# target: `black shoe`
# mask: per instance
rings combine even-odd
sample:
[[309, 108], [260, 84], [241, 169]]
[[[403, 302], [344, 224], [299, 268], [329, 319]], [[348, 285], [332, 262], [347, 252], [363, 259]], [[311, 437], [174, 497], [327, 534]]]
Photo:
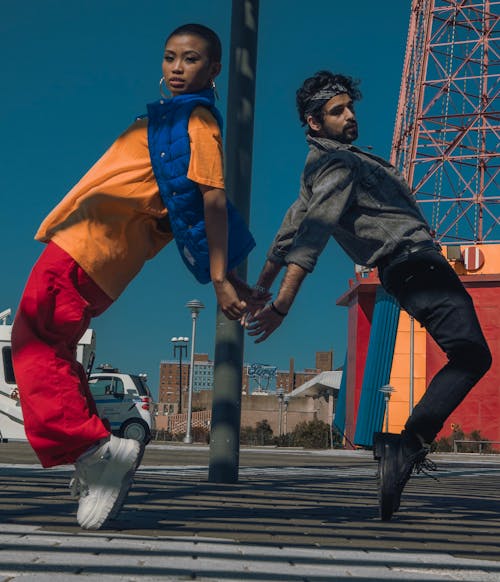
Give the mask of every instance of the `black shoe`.
[[402, 492], [413, 471], [418, 473], [424, 470], [435, 470], [436, 466], [433, 462], [427, 459], [428, 449], [424, 447], [418, 438], [404, 431], [402, 434], [383, 433], [379, 432], [374, 434], [374, 458], [379, 461], [377, 477], [379, 496], [380, 517], [384, 521], [389, 521], [394, 513], [399, 509]]

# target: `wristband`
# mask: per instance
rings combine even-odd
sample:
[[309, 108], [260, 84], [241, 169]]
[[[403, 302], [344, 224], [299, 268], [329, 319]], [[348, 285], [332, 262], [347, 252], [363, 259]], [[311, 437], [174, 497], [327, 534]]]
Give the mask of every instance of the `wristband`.
[[281, 317], [284, 317], [288, 314], [277, 309], [273, 302], [271, 302], [270, 305], [271, 310]]

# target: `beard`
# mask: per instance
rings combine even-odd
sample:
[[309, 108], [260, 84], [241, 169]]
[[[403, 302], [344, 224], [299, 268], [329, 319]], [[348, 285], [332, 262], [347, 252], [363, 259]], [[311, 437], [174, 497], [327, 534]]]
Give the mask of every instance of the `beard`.
[[356, 140], [358, 136], [358, 127], [356, 123], [352, 124], [350, 124], [343, 129], [342, 134], [342, 139], [343, 143], [349, 143], [349, 144]]
[[349, 123], [340, 131], [334, 131], [331, 129], [324, 126], [322, 127], [323, 136], [329, 139], [332, 139], [346, 144], [350, 144], [357, 139], [358, 135], [358, 128], [357, 123]]

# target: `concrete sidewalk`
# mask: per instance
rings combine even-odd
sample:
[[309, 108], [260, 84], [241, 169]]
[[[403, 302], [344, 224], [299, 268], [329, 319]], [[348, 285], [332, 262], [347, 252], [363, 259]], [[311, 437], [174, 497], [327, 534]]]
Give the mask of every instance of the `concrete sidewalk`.
[[231, 486], [207, 483], [208, 448], [182, 445], [150, 445], [128, 501], [119, 519], [107, 531], [83, 532], [75, 523], [76, 502], [69, 498], [67, 486], [72, 468], [40, 469], [26, 444], [9, 443], [0, 445], [0, 508], [3, 522], [0, 528], [0, 580], [63, 581], [75, 576], [89, 580], [172, 580], [237, 581], [434, 580], [500, 581], [500, 503], [498, 497], [500, 456], [436, 455], [439, 482], [423, 475], [412, 478], [404, 495], [400, 513], [389, 524], [378, 519], [375, 480], [376, 465], [368, 452], [327, 451], [241, 450], [240, 482]]

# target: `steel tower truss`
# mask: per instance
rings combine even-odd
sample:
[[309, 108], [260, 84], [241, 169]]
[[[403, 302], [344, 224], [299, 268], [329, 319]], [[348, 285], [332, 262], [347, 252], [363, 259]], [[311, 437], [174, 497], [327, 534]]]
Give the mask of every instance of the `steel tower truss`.
[[500, 242], [500, 97], [500, 0], [413, 0], [400, 96], [398, 105], [391, 160], [404, 174], [435, 232], [438, 240], [448, 245]]

